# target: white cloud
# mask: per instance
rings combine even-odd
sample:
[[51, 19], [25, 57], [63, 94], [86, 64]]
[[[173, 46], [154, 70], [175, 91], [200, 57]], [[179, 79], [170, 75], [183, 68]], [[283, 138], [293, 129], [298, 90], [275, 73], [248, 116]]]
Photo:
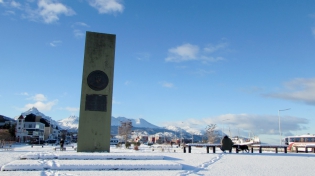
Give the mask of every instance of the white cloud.
[[55, 47], [60, 44], [62, 43], [62, 41], [56, 40], [57, 41], [53, 41], [49, 43], [51, 45], [49, 46]]
[[62, 14], [69, 16], [74, 15], [75, 13], [71, 8], [67, 7], [61, 3], [57, 3], [57, 2], [54, 3], [50, 0], [39, 0], [38, 5], [39, 15], [43, 18], [45, 23], [51, 23], [59, 20], [59, 18], [58, 16]]
[[103, 13], [110, 13], [123, 12], [124, 8], [124, 7], [120, 2], [119, 0], [88, 0], [90, 6], [91, 6], [98, 10], [98, 12], [102, 14]]
[[15, 15], [15, 11], [9, 10], [8, 10], [3, 13], [3, 14], [8, 16], [11, 15]]
[[170, 88], [174, 88], [174, 84], [169, 82], [160, 82], [160, 83], [163, 87]]
[[19, 95], [28, 96], [30, 95], [26, 92], [22, 92], [23, 93], [19, 93], [21, 94]]
[[21, 4], [17, 2], [16, 2], [13, 0], [12, 0], [10, 4], [10, 6], [14, 7], [15, 8], [20, 8], [21, 6]]
[[172, 48], [168, 50], [169, 54], [169, 58], [168, 56], [165, 60], [167, 62], [180, 62], [184, 61], [195, 60], [197, 59], [197, 55], [199, 52], [199, 48], [198, 46], [187, 43], [180, 46], [175, 47], [177, 48]]
[[[244, 114], [225, 114], [220, 116], [205, 118], [200, 120], [196, 119], [189, 119], [184, 121], [176, 122], [170, 122], [166, 124], [182, 124], [181, 127], [186, 125], [197, 128], [198, 126], [204, 129], [208, 125], [212, 124], [216, 124], [218, 129], [223, 130], [228, 135], [230, 130], [232, 136], [238, 136], [238, 133], [241, 133], [242, 136], [248, 136], [248, 132], [254, 133], [256, 135], [279, 135], [279, 123], [277, 115], [266, 115]], [[286, 119], [281, 121], [281, 130], [284, 135], [290, 135], [298, 131], [305, 130], [305, 126], [309, 123], [308, 119], [291, 116], [282, 115], [282, 119]]]
[[[83, 30], [78, 29], [74, 29], [73, 32], [75, 37], [77, 38], [81, 38], [85, 36], [85, 33], [81, 31]], [[81, 22], [77, 22], [72, 25], [73, 28], [86, 27], [91, 27], [85, 23]]]
[[146, 53], [144, 52], [142, 53], [137, 53], [136, 55], [136, 59], [142, 61], [149, 61], [150, 59], [150, 55], [151, 57], [150, 53]]
[[77, 22], [73, 24], [72, 27], [78, 26], [89, 27], [91, 27], [85, 23], [81, 22]]
[[211, 70], [198, 69], [200, 70], [198, 70], [192, 73], [200, 76], [209, 75], [207, 74], [212, 74], [215, 72]]
[[33, 103], [27, 104], [24, 106], [25, 107], [21, 109], [26, 110], [27, 110], [33, 107], [35, 107], [40, 111], [50, 111], [54, 105], [56, 105], [58, 102], [58, 100], [53, 100], [55, 101], [51, 101], [46, 103], [39, 101], [36, 102], [32, 104]]
[[71, 107], [66, 107], [65, 110], [72, 112], [78, 112], [80, 109], [81, 108]]
[[125, 84], [126, 85], [130, 85], [131, 83], [131, 81], [127, 81], [129, 80], [125, 81], [124, 85]]
[[219, 56], [215, 56], [215, 57], [210, 55], [219, 50], [225, 49], [228, 45], [227, 43], [221, 43], [217, 45], [214, 45], [210, 44], [202, 50], [199, 49], [200, 47], [196, 45], [193, 45], [189, 43], [187, 43], [180, 46], [175, 47], [168, 50], [168, 57], [164, 59], [167, 62], [178, 62], [176, 63], [187, 61], [199, 61], [203, 63], [204, 64], [206, 64], [210, 62], [216, 62], [225, 60], [223, 57]]
[[28, 98], [35, 101], [47, 101], [47, 97], [45, 95], [41, 94], [36, 94], [35, 96]]
[[295, 101], [303, 102], [308, 104], [315, 105], [315, 78], [305, 79], [307, 78], [296, 78], [298, 79], [294, 79], [291, 81], [284, 83], [284, 92], [266, 94], [265, 96]]
[[81, 38], [85, 36], [85, 34], [80, 30], [77, 29], [73, 31], [75, 37], [77, 38]]
[[213, 57], [201, 56], [200, 60], [205, 63], [210, 62], [216, 62], [226, 60], [222, 57]]
[[226, 48], [228, 45], [228, 43], [220, 43], [216, 45], [210, 44], [204, 48], [204, 51], [210, 53], [212, 53], [218, 50]]
[[[36, 107], [38, 110], [43, 111], [50, 111], [54, 105], [55, 106], [58, 102], [58, 100], [57, 99], [52, 101], [48, 101], [48, 98], [43, 94], [36, 94], [33, 96], [31, 96], [26, 99], [29, 100], [30, 100], [34, 102], [35, 103], [30, 103], [26, 104], [23, 108], [16, 108], [22, 111], [25, 111], [33, 107]], [[20, 93], [19, 95], [29, 96], [30, 95], [26, 92], [22, 92], [24, 93]]]
[[60, 3], [56, 0], [38, 0], [37, 7], [38, 8], [34, 10], [31, 8], [31, 4], [26, 4], [23, 10], [26, 12], [26, 16], [24, 13], [22, 16], [24, 18], [34, 21], [42, 20], [43, 22], [48, 24], [53, 23], [59, 20], [59, 17], [62, 15], [70, 16], [75, 15], [75, 12], [69, 7], [61, 3]]
[[0, 0], [0, 3], [4, 3], [3, 0]]

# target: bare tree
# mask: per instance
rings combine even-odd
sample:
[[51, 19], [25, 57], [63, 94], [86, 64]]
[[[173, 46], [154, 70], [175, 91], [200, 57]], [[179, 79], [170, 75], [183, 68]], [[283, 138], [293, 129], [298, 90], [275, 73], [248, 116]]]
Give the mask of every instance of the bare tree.
[[206, 135], [208, 139], [209, 144], [210, 143], [214, 143], [217, 136], [215, 132], [216, 124], [211, 124], [207, 126], [206, 129]]
[[132, 128], [133, 126], [132, 127], [132, 123], [129, 119], [128, 121], [121, 121], [121, 124], [118, 129], [118, 133], [125, 141], [126, 143], [128, 139], [128, 138], [131, 133]]

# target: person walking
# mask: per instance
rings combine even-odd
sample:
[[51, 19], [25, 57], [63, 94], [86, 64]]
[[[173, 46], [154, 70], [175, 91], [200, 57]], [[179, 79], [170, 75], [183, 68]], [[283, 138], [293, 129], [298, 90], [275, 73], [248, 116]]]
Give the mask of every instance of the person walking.
[[226, 135], [226, 137], [225, 135], [221, 142], [221, 150], [225, 153], [226, 153], [225, 150], [229, 150], [229, 153], [231, 153], [233, 144], [232, 140]]
[[64, 150], [63, 146], [64, 148], [64, 140], [62, 138], [60, 141], [60, 150], [63, 151]]

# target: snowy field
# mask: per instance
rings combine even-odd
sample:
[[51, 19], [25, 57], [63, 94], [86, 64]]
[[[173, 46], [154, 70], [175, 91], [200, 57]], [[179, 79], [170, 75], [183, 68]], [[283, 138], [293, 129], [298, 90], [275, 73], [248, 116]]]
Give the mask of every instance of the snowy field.
[[84, 176], [89, 175], [93, 176], [104, 175], [119, 175], [123, 176], [138, 175], [148, 175], [152, 176], [169, 175], [261, 175], [314, 175], [313, 165], [315, 162], [315, 153], [274, 153], [274, 151], [263, 151], [263, 153], [221, 153], [218, 149], [216, 153], [206, 153], [206, 148], [192, 148], [192, 153], [183, 153], [183, 150], [179, 148], [172, 148], [169, 146], [156, 146], [150, 147], [145, 145], [141, 145], [138, 151], [130, 149], [111, 147], [111, 153], [78, 153], [70, 146], [66, 146], [68, 150], [64, 151], [54, 150], [54, 146], [36, 146], [32, 147], [28, 145], [14, 145], [14, 151], [6, 151], [0, 148], [0, 168], [1, 166], [0, 176], [18, 175], [29, 176], [35, 175], [46, 176], [70, 176], [77, 175]]

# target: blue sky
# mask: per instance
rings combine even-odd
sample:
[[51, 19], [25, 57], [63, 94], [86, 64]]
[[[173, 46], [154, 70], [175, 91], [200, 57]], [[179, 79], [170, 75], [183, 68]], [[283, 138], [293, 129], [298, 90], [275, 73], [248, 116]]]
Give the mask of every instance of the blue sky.
[[165, 0], [155, 1], [139, 0], [135, 1], [103, 0], [0, 0], [0, 78], [1, 82], [0, 95], [0, 114], [10, 117], [14, 117], [34, 106], [42, 112], [56, 120], [79, 114], [79, 108], [85, 38], [86, 31], [116, 34], [116, 49], [112, 116], [123, 116], [129, 118], [143, 118], [158, 126], [172, 125], [183, 126], [189, 124], [194, 127], [204, 129], [207, 124], [217, 124], [219, 128], [230, 129], [232, 134], [252, 132], [268, 142], [279, 142], [279, 110], [290, 108], [290, 110], [280, 111], [282, 135], [315, 133], [314, 122], [315, 107], [315, 1], [288, 1], [284, 0], [270, 1], [219, 1]]

